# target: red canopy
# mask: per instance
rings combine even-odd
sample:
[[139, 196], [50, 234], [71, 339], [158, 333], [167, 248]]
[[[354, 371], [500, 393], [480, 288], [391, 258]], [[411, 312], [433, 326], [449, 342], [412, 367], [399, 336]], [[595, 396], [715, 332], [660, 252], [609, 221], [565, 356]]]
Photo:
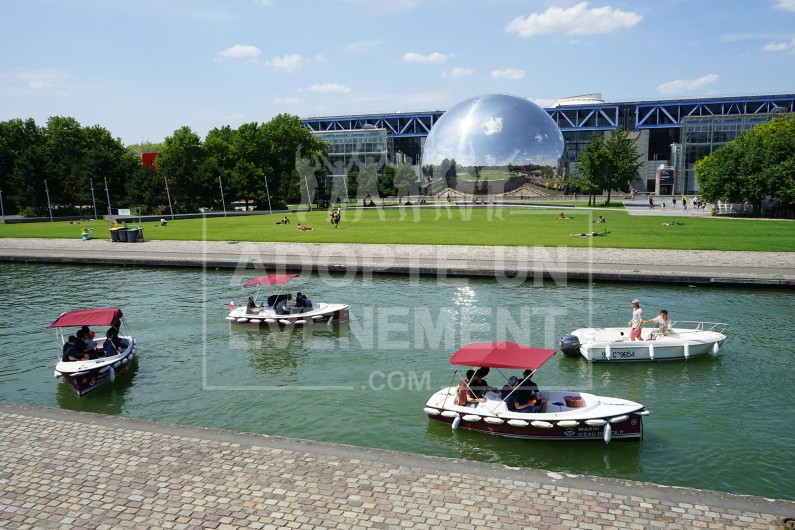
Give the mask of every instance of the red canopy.
[[298, 276], [300, 274], [270, 274], [251, 280], [244, 284], [244, 287], [259, 285], [282, 285], [293, 278]]
[[120, 308], [97, 308], [95, 309], [88, 309], [71, 311], [61, 314], [58, 319], [47, 327], [74, 327], [86, 325], [105, 326], [111, 326], [118, 327], [123, 314]]
[[487, 367], [517, 369], [537, 369], [545, 363], [557, 350], [545, 349], [522, 346], [511, 342], [495, 342], [493, 343], [472, 343], [465, 346], [454, 353], [450, 359], [451, 365], [456, 365], [476, 367]]

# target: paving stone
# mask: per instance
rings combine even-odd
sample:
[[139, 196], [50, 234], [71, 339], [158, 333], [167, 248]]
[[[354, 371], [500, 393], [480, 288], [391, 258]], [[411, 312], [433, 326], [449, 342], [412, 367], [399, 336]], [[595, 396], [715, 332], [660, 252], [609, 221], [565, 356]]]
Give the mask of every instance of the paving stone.
[[[242, 433], [160, 424], [156, 422], [0, 403], [0, 528], [171, 528], [175, 529], [290, 528], [516, 528], [520, 527], [605, 529], [610, 528], [774, 528], [779, 518], [795, 516], [795, 502], [680, 488], [667, 488], [645, 483], [599, 478], [600, 490], [593, 490], [594, 478], [574, 475], [554, 478], [544, 471], [396, 453]], [[85, 448], [97, 446], [98, 439], [107, 450], [95, 455]], [[64, 491], [82, 491], [81, 497], [64, 499]]]

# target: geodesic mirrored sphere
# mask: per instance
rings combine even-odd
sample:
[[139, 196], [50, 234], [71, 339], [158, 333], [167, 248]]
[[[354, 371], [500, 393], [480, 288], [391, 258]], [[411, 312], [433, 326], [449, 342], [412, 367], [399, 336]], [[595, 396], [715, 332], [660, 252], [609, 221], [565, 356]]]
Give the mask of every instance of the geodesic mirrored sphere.
[[492, 94], [473, 97], [457, 104], [447, 111], [432, 128], [425, 142], [422, 160], [423, 167], [438, 167], [446, 160], [455, 163], [457, 173], [470, 172], [478, 178], [481, 172], [489, 171], [497, 175], [504, 171], [507, 177], [509, 166], [532, 166], [532, 170], [553, 178], [562, 177], [565, 144], [562, 134], [553, 119], [540, 107], [527, 99], [509, 95]]

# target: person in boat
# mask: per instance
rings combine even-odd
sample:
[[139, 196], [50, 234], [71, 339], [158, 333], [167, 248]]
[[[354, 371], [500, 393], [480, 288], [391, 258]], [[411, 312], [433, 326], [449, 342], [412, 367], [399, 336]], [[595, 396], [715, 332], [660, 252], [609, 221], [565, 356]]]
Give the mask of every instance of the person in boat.
[[528, 370], [523, 371], [523, 379], [515, 393], [516, 395], [514, 404], [516, 412], [530, 413], [535, 412], [540, 412], [544, 410], [546, 404], [542, 397], [538, 387], [532, 380], [533, 370]]
[[104, 354], [107, 357], [116, 355], [122, 352], [126, 349], [126, 345], [119, 342], [115, 343], [113, 339], [118, 338], [117, 334], [112, 331], [116, 328], [110, 328], [106, 334], [106, 339], [103, 344]]
[[74, 335], [70, 335], [66, 343], [64, 343], [62, 354], [62, 361], [66, 362], [70, 362], [83, 360], [88, 358], [78, 353], [76, 347], [76, 338]]
[[516, 394], [515, 390], [519, 384], [519, 380], [516, 376], [512, 376], [508, 379], [508, 383], [500, 389], [500, 397], [505, 403], [508, 411], [515, 411], [516, 409], [515, 404]]
[[297, 313], [307, 312], [312, 310], [312, 302], [307, 298], [305, 294], [298, 292], [296, 296], [296, 301], [295, 305]]
[[481, 397], [477, 397], [472, 390], [470, 385], [478, 383], [475, 371], [470, 369], [466, 373], [466, 377], [462, 379], [457, 388], [456, 393], [455, 404], [462, 406], [470, 406], [475, 407], [478, 403], [482, 403], [486, 401], [486, 399]]
[[246, 313], [251, 314], [259, 313], [260, 312], [260, 308], [256, 303], [253, 297], [249, 295], [247, 304]]
[[652, 319], [643, 321], [643, 323], [657, 323], [658, 325], [657, 329], [653, 331], [649, 336], [649, 340], [656, 336], [666, 336], [670, 334], [671, 329], [672, 325], [672, 321], [669, 319], [667, 310], [663, 309], [658, 316]]
[[81, 329], [84, 335], [84, 340], [89, 349], [93, 350], [97, 350], [97, 343], [94, 339], [96, 334], [92, 331], [91, 331], [89, 327], [84, 325]]
[[482, 398], [486, 398], [488, 392], [497, 392], [500, 390], [495, 387], [491, 387], [484, 378], [488, 376], [490, 369], [489, 367], [480, 367], [475, 371], [474, 378], [475, 376], [474, 382], [470, 384], [470, 387], [477, 397]]
[[641, 336], [641, 329], [644, 322], [643, 317], [643, 312], [640, 306], [638, 299], [633, 299], [631, 303], [633, 310], [631, 319], [628, 323], [630, 330], [630, 341], [638, 340], [639, 341], [643, 340]]
[[[75, 348], [78, 355], [86, 356], [90, 359], [91, 358], [96, 358], [96, 353], [93, 347], [91, 349], [85, 339], [85, 332], [82, 328], [76, 332]], [[97, 344], [92, 341], [95, 346]]]
[[110, 327], [105, 335], [110, 337], [111, 341], [115, 347], [119, 351], [126, 351], [128, 344], [125, 340], [120, 338], [118, 334], [119, 330], [115, 327]]
[[275, 311], [277, 315], [286, 315], [291, 313], [290, 309], [288, 305], [289, 301], [293, 299], [291, 294], [287, 294], [287, 296], [277, 301], [275, 307]]

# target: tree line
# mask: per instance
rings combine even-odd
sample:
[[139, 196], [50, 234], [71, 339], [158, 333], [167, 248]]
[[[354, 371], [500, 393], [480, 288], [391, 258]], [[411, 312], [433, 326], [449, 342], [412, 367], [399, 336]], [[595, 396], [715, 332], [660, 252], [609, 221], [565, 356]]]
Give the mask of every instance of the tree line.
[[[145, 214], [158, 214], [172, 210], [176, 213], [196, 212], [202, 207], [220, 209], [222, 202], [246, 201], [250, 205], [267, 206], [269, 198], [273, 208], [291, 202], [300, 202], [313, 195], [324, 182], [327, 144], [314, 137], [298, 117], [282, 114], [265, 123], [247, 123], [236, 129], [226, 126], [211, 130], [203, 140], [187, 126], [177, 129], [159, 148], [154, 170], [142, 164], [141, 153], [134, 153], [100, 126], [83, 127], [72, 117], [52, 117], [41, 128], [31, 119], [0, 122], [0, 186], [5, 213], [32, 216], [45, 216], [49, 208], [61, 215], [92, 215], [95, 203], [99, 217], [108, 212], [108, 198], [113, 208], [131, 208]], [[305, 160], [303, 175], [298, 175], [301, 159]]]

